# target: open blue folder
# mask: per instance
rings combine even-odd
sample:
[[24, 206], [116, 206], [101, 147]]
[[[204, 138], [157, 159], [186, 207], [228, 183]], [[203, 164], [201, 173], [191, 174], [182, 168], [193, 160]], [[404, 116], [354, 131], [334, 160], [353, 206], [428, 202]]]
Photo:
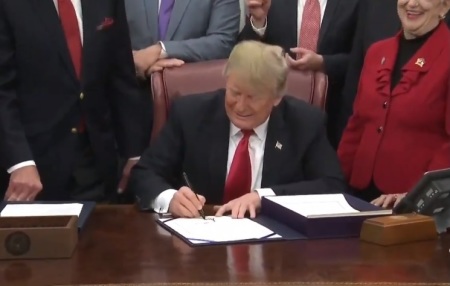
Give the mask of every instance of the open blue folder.
[[355, 237], [359, 236], [362, 224], [366, 219], [379, 216], [390, 215], [390, 210], [383, 211], [383, 209], [350, 195], [344, 194], [345, 199], [351, 207], [361, 212], [360, 214], [356, 215], [341, 216], [335, 217], [331, 216], [308, 218], [266, 198], [262, 199], [261, 213], [252, 221], [256, 222], [272, 231], [273, 233], [278, 234], [282, 238], [265, 237], [257, 239], [242, 240], [238, 241], [214, 242], [207, 242], [199, 244], [193, 243], [188, 239], [179, 233], [167, 226], [164, 221], [156, 220], [159, 225], [191, 246], [197, 246], [251, 243], [274, 242], [282, 240], [297, 240], [310, 239]]
[[267, 242], [273, 242], [291, 240], [299, 240], [308, 239], [308, 237], [297, 231], [264, 215], [259, 215], [254, 219], [252, 221], [256, 222], [265, 227], [273, 231], [273, 234], [277, 234], [282, 237], [274, 238], [271, 236], [255, 239], [250, 239], [235, 241], [216, 242], [206, 241], [203, 243], [194, 243], [190, 240], [174, 230], [168, 226], [164, 222], [157, 219], [156, 221], [159, 225], [170, 233], [176, 236], [182, 240], [187, 244], [191, 246], [196, 247], [218, 245], [248, 244]]
[[74, 201], [44, 201], [22, 202], [9, 202], [4, 201], [0, 202], [0, 212], [9, 204], [63, 204], [78, 203], [83, 205], [81, 212], [78, 219], [78, 227], [79, 231], [82, 231], [86, 225], [87, 222], [96, 205], [96, 203], [95, 202], [87, 201], [80, 201], [82, 202]]

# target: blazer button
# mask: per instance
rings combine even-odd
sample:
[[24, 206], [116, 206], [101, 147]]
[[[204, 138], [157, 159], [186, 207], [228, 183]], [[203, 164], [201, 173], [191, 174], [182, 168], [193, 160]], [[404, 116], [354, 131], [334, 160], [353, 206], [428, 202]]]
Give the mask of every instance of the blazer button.
[[83, 100], [84, 98], [84, 93], [80, 93], [80, 97], [79, 95], [80, 100]]
[[378, 133], [382, 133], [383, 131], [383, 127], [381, 126], [379, 127], [378, 127], [377, 131]]
[[388, 107], [388, 103], [386, 100], [383, 104], [383, 108], [386, 109]]
[[72, 135], [73, 134], [79, 133], [78, 132], [77, 128], [72, 128], [71, 131]]

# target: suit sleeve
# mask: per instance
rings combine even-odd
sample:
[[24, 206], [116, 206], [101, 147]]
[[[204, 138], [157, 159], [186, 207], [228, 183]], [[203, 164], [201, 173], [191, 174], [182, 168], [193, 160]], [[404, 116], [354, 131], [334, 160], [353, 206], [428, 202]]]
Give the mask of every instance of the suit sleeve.
[[128, 187], [130, 191], [134, 193], [141, 208], [146, 210], [152, 208], [154, 200], [163, 192], [174, 188], [175, 184], [174, 180], [181, 174], [182, 162], [184, 153], [183, 149], [184, 143], [179, 110], [179, 106], [176, 102], [172, 105], [168, 120], [158, 136], [149, 148], [145, 151], [140, 160], [135, 166], [132, 171]]
[[[205, 36], [198, 38], [179, 41], [163, 41], [168, 58], [175, 58], [180, 59], [186, 62], [195, 62], [227, 58], [236, 42], [237, 36], [239, 31], [240, 19], [240, 9], [238, 0], [211, 0], [213, 1], [211, 14], [207, 31]], [[188, 15], [191, 17], [195, 17], [195, 15]]]
[[449, 168], [450, 166], [450, 79], [447, 80], [448, 84], [446, 94], [447, 99], [445, 119], [445, 132], [447, 136], [447, 139], [440, 149], [437, 150], [429, 166], [428, 170], [435, 170]]
[[323, 59], [324, 67], [324, 71], [327, 76], [334, 82], [342, 82], [345, 80], [345, 76], [348, 67], [350, 55], [347, 53], [339, 53], [341, 54], [326, 55], [322, 55]]
[[338, 193], [343, 193], [347, 192], [347, 186], [343, 178], [338, 159], [334, 150], [331, 146], [327, 138], [324, 120], [323, 118], [315, 120], [317, 125], [316, 130], [316, 134], [306, 151], [303, 161], [303, 171], [305, 180], [295, 183], [271, 187], [276, 195], [288, 195], [311, 194]]
[[356, 29], [351, 52], [348, 58], [348, 66], [345, 79], [345, 84], [342, 93], [342, 108], [341, 106], [337, 125], [339, 138], [341, 136], [353, 111], [353, 107], [355, 99], [357, 93], [358, 85], [365, 58], [364, 41], [364, 37], [366, 18], [366, 11], [367, 9], [364, 4], [367, 1], [360, 1], [358, 12], [358, 20], [356, 25]]
[[117, 5], [116, 8], [115, 39], [112, 49], [111, 69], [110, 91], [114, 122], [116, 129], [116, 137], [121, 155], [125, 158], [139, 157], [148, 144], [150, 129], [146, 130], [143, 125], [140, 113], [136, 111], [141, 109], [140, 105], [142, 101], [135, 73], [127, 22], [125, 14], [125, 9], [123, 0], [116, 0]]
[[9, 17], [6, 12], [3, 0], [0, 0], [0, 92], [0, 166], [6, 169], [22, 162], [34, 160], [20, 118], [19, 104], [16, 92], [16, 85], [18, 78], [15, 57], [15, 45], [8, 20]]

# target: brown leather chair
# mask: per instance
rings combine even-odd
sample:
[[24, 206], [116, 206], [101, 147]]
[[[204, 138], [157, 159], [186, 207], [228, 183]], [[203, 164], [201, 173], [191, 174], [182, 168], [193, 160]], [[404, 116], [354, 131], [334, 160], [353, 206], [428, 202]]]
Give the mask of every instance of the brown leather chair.
[[[166, 121], [171, 103], [177, 96], [210, 92], [225, 87], [225, 79], [222, 75], [226, 60], [215, 60], [206, 62], [190, 63], [178, 68], [169, 69], [156, 73], [152, 74], [152, 90], [154, 105], [154, 115], [152, 135], [152, 140], [158, 134]], [[288, 77], [287, 90], [286, 94], [293, 96], [306, 101], [324, 110], [325, 109], [327, 89], [327, 78], [325, 74], [321, 73], [316, 73], [291, 71]]]

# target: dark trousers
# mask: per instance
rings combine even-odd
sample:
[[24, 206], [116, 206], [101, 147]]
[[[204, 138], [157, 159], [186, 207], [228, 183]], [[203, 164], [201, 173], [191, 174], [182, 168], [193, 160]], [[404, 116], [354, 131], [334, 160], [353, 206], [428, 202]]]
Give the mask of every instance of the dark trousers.
[[[153, 126], [153, 98], [152, 91], [150, 83], [150, 80], [146, 79], [145, 80], [139, 79], [139, 84], [141, 95], [140, 99], [141, 103], [141, 109], [135, 112], [140, 112], [140, 117], [141, 119], [140, 124], [144, 130], [144, 134], [148, 134], [148, 137], [145, 138], [146, 142], [150, 142], [151, 135]], [[124, 158], [127, 159], [129, 158]]]
[[89, 139], [87, 134], [78, 134], [78, 144], [76, 152], [78, 155], [76, 159], [74, 169], [68, 183], [68, 188], [70, 200], [77, 201], [91, 201], [102, 202], [108, 200], [108, 195], [114, 192], [110, 183], [106, 182], [99, 172], [96, 163], [93, 151], [90, 144]]
[[[79, 201], [95, 201], [99, 203], [113, 201], [117, 192], [117, 174], [113, 174], [109, 177], [100, 175], [95, 159], [87, 134], [79, 134], [77, 137], [77, 143], [75, 149], [75, 163], [73, 167], [68, 181], [64, 179], [61, 181], [54, 177], [60, 174], [51, 172], [41, 177], [44, 189], [36, 198], [36, 200], [47, 201], [60, 201], [64, 200]], [[0, 201], [3, 199], [9, 183], [9, 175], [4, 171], [0, 171]], [[54, 189], [49, 193], [45, 191], [46, 186], [50, 186]], [[59, 182], [54, 185], [57, 180]]]

